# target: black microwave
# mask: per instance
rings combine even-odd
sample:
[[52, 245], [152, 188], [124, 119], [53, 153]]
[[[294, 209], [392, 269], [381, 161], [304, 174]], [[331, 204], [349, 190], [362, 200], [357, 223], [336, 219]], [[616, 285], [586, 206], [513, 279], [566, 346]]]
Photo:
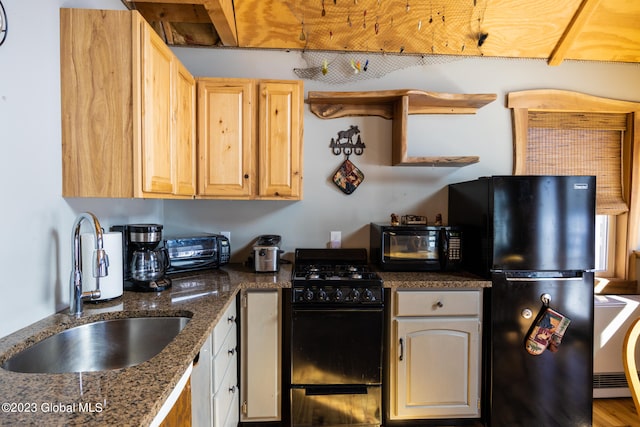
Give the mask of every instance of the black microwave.
[[371, 262], [380, 266], [382, 270], [393, 271], [455, 271], [460, 269], [461, 263], [462, 232], [460, 227], [450, 226], [407, 225], [392, 226], [388, 224], [370, 223], [370, 250]]

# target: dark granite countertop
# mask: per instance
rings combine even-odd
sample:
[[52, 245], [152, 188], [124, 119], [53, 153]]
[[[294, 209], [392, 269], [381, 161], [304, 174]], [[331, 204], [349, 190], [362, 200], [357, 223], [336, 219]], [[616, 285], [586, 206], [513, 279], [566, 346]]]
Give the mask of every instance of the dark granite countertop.
[[[278, 273], [256, 273], [242, 265], [230, 265], [219, 269], [175, 277], [169, 290], [158, 293], [125, 292], [123, 296], [112, 301], [94, 304], [86, 303], [84, 315], [78, 319], [67, 315], [65, 311], [47, 317], [0, 340], [0, 364], [16, 353], [36, 342], [65, 329], [94, 321], [126, 317], [185, 315], [192, 318], [183, 331], [155, 357], [136, 366], [108, 371], [59, 374], [31, 374], [11, 372], [0, 368], [0, 394], [3, 406], [0, 415], [0, 425], [46, 425], [50, 426], [109, 425], [146, 426], [150, 424], [175, 386], [186, 371], [225, 310], [232, 302], [241, 288], [290, 288], [291, 265], [285, 263]], [[397, 288], [476, 288], [490, 286], [490, 282], [464, 274], [428, 273], [399, 273], [381, 272], [386, 287]]]
[[482, 288], [491, 287], [491, 281], [468, 273], [460, 272], [378, 272], [384, 282], [385, 288], [412, 288], [421, 289], [436, 288]]

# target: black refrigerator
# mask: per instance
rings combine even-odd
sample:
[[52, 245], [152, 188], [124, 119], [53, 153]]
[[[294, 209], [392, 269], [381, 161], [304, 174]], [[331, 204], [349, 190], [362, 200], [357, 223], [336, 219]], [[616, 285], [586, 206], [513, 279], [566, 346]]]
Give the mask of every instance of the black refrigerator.
[[468, 271], [492, 280], [492, 287], [488, 290], [484, 320], [485, 328], [483, 416], [488, 426], [583, 427], [592, 425], [593, 337], [593, 308], [595, 253], [595, 176], [495, 176], [449, 185], [449, 224], [463, 226], [463, 267]]

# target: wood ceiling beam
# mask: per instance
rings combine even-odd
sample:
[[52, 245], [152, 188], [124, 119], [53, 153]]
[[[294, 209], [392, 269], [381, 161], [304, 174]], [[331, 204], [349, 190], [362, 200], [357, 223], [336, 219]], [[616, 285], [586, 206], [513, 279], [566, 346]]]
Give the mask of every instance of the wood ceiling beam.
[[201, 4], [205, 1], [203, 0], [137, 0], [133, 1], [127, 1], [126, 3], [134, 4], [139, 3], [148, 3], [169, 4], [188, 5], [197, 4]]
[[238, 42], [237, 31], [234, 11], [233, 0], [200, 0], [208, 13], [219, 37], [224, 46], [238, 47]]
[[583, 0], [573, 17], [571, 21], [565, 30], [551, 54], [548, 60], [548, 65], [560, 65], [565, 58], [568, 51], [599, 4], [600, 0]]
[[178, 22], [204, 24], [212, 24], [208, 13], [202, 5], [189, 5], [165, 4], [161, 5], [149, 3], [138, 2], [136, 8], [143, 16], [147, 21], [168, 22], [174, 23]]
[[[238, 47], [238, 41], [234, 10], [233, 0], [136, 0], [127, 2], [129, 4], [164, 4], [171, 5], [172, 10], [177, 10], [177, 6], [192, 6], [194, 5], [203, 6], [221, 41], [224, 46]], [[188, 21], [179, 21], [183, 23]], [[171, 21], [170, 18], [165, 20]]]

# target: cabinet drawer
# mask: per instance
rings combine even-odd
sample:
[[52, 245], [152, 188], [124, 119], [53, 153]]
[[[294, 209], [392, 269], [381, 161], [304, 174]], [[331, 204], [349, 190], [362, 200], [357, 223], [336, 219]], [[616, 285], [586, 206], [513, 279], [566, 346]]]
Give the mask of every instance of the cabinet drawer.
[[230, 411], [237, 411], [238, 407], [232, 407], [232, 402], [238, 402], [238, 400], [233, 398], [239, 393], [237, 377], [237, 363], [235, 357], [227, 370], [222, 382], [222, 384], [217, 392], [213, 397], [212, 401], [214, 426], [223, 426], [224, 422], [227, 418]]
[[396, 292], [395, 315], [398, 316], [476, 316], [480, 314], [480, 291], [476, 290], [458, 291], [436, 291], [414, 290], [400, 290]]
[[227, 419], [225, 423], [224, 427], [237, 427], [239, 423], [240, 419], [239, 402], [239, 393], [235, 393], [230, 407], [228, 411]]
[[212, 354], [214, 355], [218, 353], [226, 337], [231, 329], [235, 327], [237, 317], [235, 300], [231, 304], [220, 318], [220, 319], [213, 331], [212, 344]]
[[213, 363], [213, 370], [212, 374], [213, 378], [212, 385], [212, 390], [215, 395], [228, 369], [230, 364], [237, 356], [237, 336], [235, 325], [229, 332], [218, 353], [214, 356]]

